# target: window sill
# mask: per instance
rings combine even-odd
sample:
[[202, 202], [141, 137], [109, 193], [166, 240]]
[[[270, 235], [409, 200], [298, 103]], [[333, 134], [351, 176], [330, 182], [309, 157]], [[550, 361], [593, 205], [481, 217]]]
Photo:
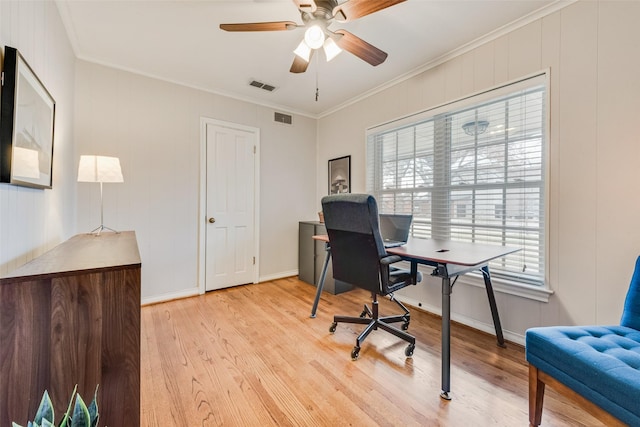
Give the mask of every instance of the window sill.
[[[493, 286], [494, 292], [498, 292], [547, 303], [554, 291], [542, 286], [529, 285], [505, 279], [492, 277], [491, 282]], [[481, 274], [473, 272], [459, 277], [458, 283], [472, 286], [485, 288], [484, 281]]]

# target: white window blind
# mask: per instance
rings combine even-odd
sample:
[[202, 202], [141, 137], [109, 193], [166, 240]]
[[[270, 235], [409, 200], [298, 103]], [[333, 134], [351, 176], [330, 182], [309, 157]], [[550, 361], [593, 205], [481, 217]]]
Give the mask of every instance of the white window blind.
[[540, 75], [371, 129], [367, 133], [367, 190], [376, 197], [381, 213], [412, 213], [414, 217], [412, 228], [412, 237], [443, 239], [520, 247], [521, 251], [490, 263], [493, 275], [529, 284], [543, 285], [545, 274], [545, 201], [546, 77]]

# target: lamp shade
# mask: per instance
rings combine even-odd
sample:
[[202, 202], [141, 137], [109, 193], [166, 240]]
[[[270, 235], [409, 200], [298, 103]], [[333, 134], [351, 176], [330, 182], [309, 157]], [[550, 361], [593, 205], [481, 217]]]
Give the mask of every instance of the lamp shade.
[[119, 183], [124, 182], [120, 164], [119, 158], [115, 157], [88, 155], [81, 155], [78, 170], [78, 182], [88, 182]]

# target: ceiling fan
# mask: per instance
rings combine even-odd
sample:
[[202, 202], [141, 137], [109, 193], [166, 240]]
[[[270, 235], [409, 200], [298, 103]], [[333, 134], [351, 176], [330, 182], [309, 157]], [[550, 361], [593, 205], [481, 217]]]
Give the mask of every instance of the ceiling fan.
[[407, 0], [349, 0], [339, 4], [337, 0], [293, 0], [300, 12], [304, 24], [300, 25], [292, 21], [220, 24], [222, 30], [234, 32], [261, 31], [285, 31], [300, 28], [306, 28], [304, 38], [295, 50], [295, 57], [289, 72], [296, 73], [302, 73], [306, 71], [310, 60], [316, 50], [322, 47], [329, 62], [332, 59], [343, 50], [350, 52], [373, 66], [377, 66], [385, 61], [387, 57], [386, 53], [349, 32], [342, 29], [333, 31], [328, 28], [334, 21], [342, 23], [349, 22]]

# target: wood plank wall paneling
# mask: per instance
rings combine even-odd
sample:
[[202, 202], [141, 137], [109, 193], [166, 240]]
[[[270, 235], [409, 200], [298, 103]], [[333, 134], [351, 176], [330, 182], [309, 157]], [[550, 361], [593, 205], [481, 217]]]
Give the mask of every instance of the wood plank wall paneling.
[[76, 178], [77, 162], [74, 129], [77, 123], [74, 119], [75, 100], [75, 70], [76, 58], [55, 2], [43, 1], [24, 2], [0, 1], [0, 46], [12, 46], [19, 50], [36, 74], [56, 100], [56, 111], [53, 165], [53, 190], [35, 191], [29, 188], [4, 184], [0, 185], [0, 276], [35, 258], [71, 236], [77, 228]]
[[[315, 288], [294, 277], [210, 292], [201, 296], [142, 307], [141, 422], [142, 427], [170, 426], [179, 427], [219, 425], [242, 426], [487, 426], [508, 427], [528, 425], [528, 369], [522, 347], [509, 342], [505, 348], [497, 347], [494, 336], [454, 323], [452, 327], [452, 402], [440, 400], [440, 317], [412, 308], [409, 331], [416, 336], [417, 346], [412, 359], [405, 359], [405, 343], [382, 331], [373, 331], [363, 344], [359, 361], [351, 361], [350, 352], [363, 326], [339, 324], [335, 335], [328, 332], [334, 314], [358, 315], [369, 296], [367, 292], [357, 290], [337, 295], [323, 293], [316, 319], [309, 318]], [[597, 426], [601, 424], [550, 389], [545, 397], [544, 426]], [[381, 314], [397, 313], [395, 305], [384, 298], [380, 303]]]
[[85, 401], [90, 403], [99, 384], [98, 401], [101, 426], [137, 426], [139, 421], [140, 396], [140, 291], [141, 265], [134, 232], [106, 233], [98, 238], [92, 235], [78, 235], [16, 271], [0, 279], [0, 394], [0, 426], [10, 425], [12, 421], [25, 425], [35, 414], [44, 390], [48, 390], [57, 411], [56, 420], [60, 419], [75, 385]]

